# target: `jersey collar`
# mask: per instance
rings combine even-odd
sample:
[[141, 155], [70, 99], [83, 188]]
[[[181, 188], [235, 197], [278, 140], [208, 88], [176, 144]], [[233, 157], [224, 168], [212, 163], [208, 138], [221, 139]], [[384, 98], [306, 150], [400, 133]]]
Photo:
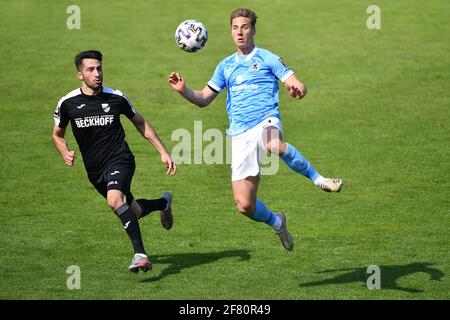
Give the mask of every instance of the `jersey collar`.
[[[247, 62], [251, 60], [256, 53], [259, 48], [255, 45], [254, 49], [248, 54], [245, 60], [245, 62]], [[238, 64], [240, 61], [239, 56], [237, 52], [236, 52], [235, 56], [235, 60]]]
[[104, 88], [102, 85], [101, 89], [97, 95], [88, 95], [84, 93], [81, 87], [79, 89], [82, 95], [88, 97], [93, 97], [98, 96], [104, 92]]

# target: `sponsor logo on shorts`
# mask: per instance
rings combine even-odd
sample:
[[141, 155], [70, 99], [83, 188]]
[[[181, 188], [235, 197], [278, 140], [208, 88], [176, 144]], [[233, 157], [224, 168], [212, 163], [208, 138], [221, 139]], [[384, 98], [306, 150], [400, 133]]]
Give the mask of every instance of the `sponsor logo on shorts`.
[[116, 181], [111, 181], [106, 185], [108, 186], [112, 185], [116, 185], [119, 183]]

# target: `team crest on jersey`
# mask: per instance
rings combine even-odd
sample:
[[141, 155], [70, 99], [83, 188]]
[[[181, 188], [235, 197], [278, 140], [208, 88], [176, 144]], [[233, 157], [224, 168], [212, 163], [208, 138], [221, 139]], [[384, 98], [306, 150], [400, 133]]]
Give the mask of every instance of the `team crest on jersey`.
[[259, 63], [256, 62], [252, 64], [252, 72], [256, 72], [260, 70], [260, 66]]
[[109, 104], [105, 103], [102, 103], [101, 105], [104, 112], [106, 112], [106, 113], [110, 111], [110, 108]]

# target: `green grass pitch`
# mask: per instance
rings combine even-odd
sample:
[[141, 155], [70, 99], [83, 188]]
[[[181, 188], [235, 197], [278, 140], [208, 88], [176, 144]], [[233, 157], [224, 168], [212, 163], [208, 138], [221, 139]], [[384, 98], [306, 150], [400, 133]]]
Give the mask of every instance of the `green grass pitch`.
[[[66, 28], [67, 8], [73, 1], [9, 0], [0, 3], [0, 70], [0, 299], [450, 299], [450, 185], [448, 177], [450, 158], [450, 42], [449, 1], [388, 0], [366, 1], [262, 1], [76, 1], [81, 10], [81, 30]], [[157, 197], [167, 190], [173, 191], [175, 227], [169, 232], [161, 228], [157, 214], [140, 221], [146, 248], [157, 269], [145, 274], [132, 274], [126, 271], [132, 256], [131, 245], [119, 221], [88, 182], [80, 156], [74, 168], [66, 167], [51, 143], [52, 114], [59, 98], [78, 86], [72, 59], [80, 50], [99, 49], [104, 53], [105, 86], [119, 89], [128, 95], [139, 112], [150, 121], [170, 150], [175, 144], [170, 134], [180, 127], [193, 132], [194, 121], [202, 121], [203, 129], [214, 128], [224, 131], [228, 126], [224, 103], [226, 94], [221, 94], [208, 108], [200, 110], [180, 98], [167, 84], [168, 73], [175, 70], [184, 75], [190, 88], [203, 88], [221, 59], [234, 52], [228, 20], [230, 11], [247, 5], [258, 13], [256, 44], [279, 54], [309, 88], [308, 96], [300, 102], [290, 98], [283, 88], [279, 94], [286, 140], [297, 146], [322, 174], [346, 180], [341, 194], [328, 194], [313, 187], [308, 180], [292, 172], [281, 162], [278, 175], [263, 177], [259, 197], [272, 209], [285, 211], [296, 248], [287, 253], [271, 229], [240, 216], [233, 203], [229, 165], [179, 165], [177, 176], [168, 178], [156, 152], [124, 118], [128, 141], [138, 161], [132, 189], [136, 197]], [[178, 23], [190, 17], [201, 21], [208, 27], [209, 41], [203, 51], [190, 55], [177, 48], [173, 34]], [[373, 3], [381, 8], [381, 30], [367, 29], [367, 7]], [[381, 272], [381, 290], [369, 290], [366, 286], [369, 265], [379, 265]], [[81, 289], [68, 290], [66, 269], [72, 265], [80, 266]], [[70, 130], [66, 131], [70, 146], [78, 150]]]

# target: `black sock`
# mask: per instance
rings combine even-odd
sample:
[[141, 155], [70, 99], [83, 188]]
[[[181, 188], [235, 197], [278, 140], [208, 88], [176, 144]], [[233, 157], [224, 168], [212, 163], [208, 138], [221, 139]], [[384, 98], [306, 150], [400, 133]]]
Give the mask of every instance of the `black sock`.
[[159, 210], [163, 210], [166, 208], [167, 204], [167, 200], [163, 198], [159, 198], [161, 199], [154, 199], [150, 200], [144, 199], [140, 199], [136, 200], [137, 202], [140, 206], [142, 210], [142, 214], [141, 218], [149, 214], [153, 211]]
[[120, 219], [132, 243], [134, 249], [134, 253], [141, 253], [145, 254], [145, 251], [142, 239], [138, 222], [136, 215], [128, 204], [125, 204], [120, 207], [114, 210], [117, 215]]

